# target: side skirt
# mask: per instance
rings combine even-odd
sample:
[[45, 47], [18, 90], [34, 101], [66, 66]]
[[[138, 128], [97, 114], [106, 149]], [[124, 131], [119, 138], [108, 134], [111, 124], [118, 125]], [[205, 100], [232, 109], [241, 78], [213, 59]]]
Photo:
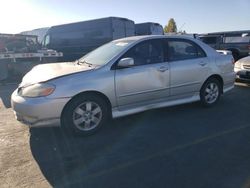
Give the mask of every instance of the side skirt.
[[197, 101], [201, 100], [200, 99], [199, 93], [197, 94], [196, 94], [191, 97], [180, 99], [167, 101], [165, 102], [161, 102], [153, 104], [146, 105], [134, 108], [132, 108], [124, 110], [120, 110], [117, 108], [113, 108], [112, 111], [112, 117], [115, 118], [116, 118], [133, 114], [145, 111], [151, 109], [155, 109], [160, 108], [173, 106], [182, 104], [191, 103]]

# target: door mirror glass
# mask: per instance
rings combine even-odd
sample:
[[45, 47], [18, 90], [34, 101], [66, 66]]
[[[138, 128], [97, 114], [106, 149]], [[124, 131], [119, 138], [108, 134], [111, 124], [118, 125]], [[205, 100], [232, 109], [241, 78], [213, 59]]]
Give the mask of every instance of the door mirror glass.
[[118, 63], [118, 67], [124, 68], [134, 66], [134, 59], [132, 58], [125, 58], [121, 59]]

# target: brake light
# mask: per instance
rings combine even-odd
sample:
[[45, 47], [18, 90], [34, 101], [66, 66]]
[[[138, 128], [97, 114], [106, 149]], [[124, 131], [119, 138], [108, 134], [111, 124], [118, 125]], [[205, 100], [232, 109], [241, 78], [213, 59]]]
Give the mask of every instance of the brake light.
[[250, 50], [250, 45], [248, 45], [248, 49]]

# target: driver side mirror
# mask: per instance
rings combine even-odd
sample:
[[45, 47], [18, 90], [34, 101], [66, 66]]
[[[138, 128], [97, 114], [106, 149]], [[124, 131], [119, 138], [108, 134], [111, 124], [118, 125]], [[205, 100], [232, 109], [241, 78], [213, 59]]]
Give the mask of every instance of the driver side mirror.
[[134, 66], [134, 59], [132, 58], [125, 58], [121, 59], [118, 63], [118, 67], [123, 68], [127, 68], [133, 66]]

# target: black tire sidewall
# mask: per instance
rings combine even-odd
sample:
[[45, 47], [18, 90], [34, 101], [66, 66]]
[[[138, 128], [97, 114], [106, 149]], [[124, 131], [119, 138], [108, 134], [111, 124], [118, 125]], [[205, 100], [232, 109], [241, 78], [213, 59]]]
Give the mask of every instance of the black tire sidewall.
[[[90, 135], [94, 133], [102, 127], [106, 122], [109, 116], [109, 109], [107, 103], [101, 97], [94, 95], [86, 94], [84, 94], [82, 95], [72, 99], [66, 106], [64, 111], [62, 114], [61, 120], [62, 128], [67, 131], [67, 132], [85, 136], [86, 135]], [[102, 111], [102, 118], [100, 122], [96, 127], [92, 129], [87, 131], [81, 130], [76, 127], [73, 122], [73, 113], [76, 108], [81, 104], [88, 101], [93, 102], [99, 105]]]
[[[207, 80], [203, 85], [200, 91], [200, 98], [202, 105], [206, 107], [210, 107], [214, 105], [219, 101], [222, 91], [222, 86], [220, 82], [215, 78], [211, 78]], [[210, 83], [214, 83], [218, 86], [219, 92], [217, 99], [212, 103], [207, 103], [206, 99], [205, 98], [205, 90]]]

